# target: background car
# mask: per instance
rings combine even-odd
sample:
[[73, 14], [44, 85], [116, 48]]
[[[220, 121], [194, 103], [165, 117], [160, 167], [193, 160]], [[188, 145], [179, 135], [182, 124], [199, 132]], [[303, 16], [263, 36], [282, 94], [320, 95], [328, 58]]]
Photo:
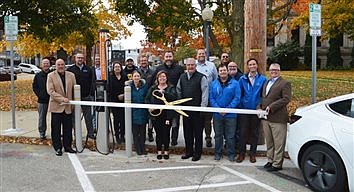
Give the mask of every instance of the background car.
[[39, 72], [42, 70], [36, 66], [32, 64], [22, 63], [21, 62], [18, 66], [20, 69], [21, 67], [22, 72], [34, 74]]
[[[17, 74], [21, 73], [22, 72], [21, 68], [20, 68], [16, 66], [14, 66], [14, 73]], [[9, 66], [4, 66], [6, 67], [2, 67], [5, 71], [6, 69], [6, 72], [10, 74], [11, 72], [11, 67]]]
[[305, 180], [311, 189], [315, 191], [354, 191], [354, 101], [354, 93], [344, 95], [330, 99], [305, 107], [298, 109], [292, 117], [292, 120], [288, 130], [288, 138], [287, 140], [288, 152], [291, 159], [301, 170]]
[[[10, 67], [6, 67], [8, 66], [4, 67], [0, 67], [0, 81], [11, 81], [11, 74]], [[17, 78], [17, 75], [15, 74], [21, 73], [21, 69], [20, 69], [16, 67], [14, 67], [14, 80], [18, 79]]]

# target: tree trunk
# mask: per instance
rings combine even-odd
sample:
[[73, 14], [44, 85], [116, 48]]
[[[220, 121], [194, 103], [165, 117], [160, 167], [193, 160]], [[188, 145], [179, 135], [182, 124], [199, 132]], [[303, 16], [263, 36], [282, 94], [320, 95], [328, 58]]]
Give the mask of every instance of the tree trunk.
[[[246, 0], [244, 5], [245, 31], [244, 29], [245, 36], [244, 43], [245, 41], [244, 52], [245, 53], [244, 58], [246, 61], [250, 58], [255, 58], [258, 62], [258, 72], [265, 75], [266, 69], [266, 54], [267, 50], [266, 43], [266, 0]], [[258, 144], [265, 144], [264, 137], [264, 131], [260, 127], [259, 131]], [[247, 73], [248, 69], [246, 64], [244, 64], [244, 72]]]
[[233, 0], [232, 5], [232, 13], [231, 18], [235, 19], [232, 19], [231, 30], [229, 30], [229, 32], [231, 39], [231, 46], [230, 44], [231, 51], [230, 56], [232, 61], [236, 62], [241, 70], [244, 71], [244, 41], [244, 8], [245, 0]]
[[[244, 14], [245, 20], [245, 36], [244, 42], [245, 40], [244, 49], [245, 54], [244, 57], [247, 61], [249, 58], [253, 58], [257, 59], [259, 64], [258, 69], [259, 73], [265, 74], [266, 70], [266, 55], [267, 51], [266, 42], [266, 0], [255, 0], [257, 1], [250, 0], [246, 0], [245, 3], [245, 16]], [[245, 72], [248, 72], [246, 65], [244, 63]]]

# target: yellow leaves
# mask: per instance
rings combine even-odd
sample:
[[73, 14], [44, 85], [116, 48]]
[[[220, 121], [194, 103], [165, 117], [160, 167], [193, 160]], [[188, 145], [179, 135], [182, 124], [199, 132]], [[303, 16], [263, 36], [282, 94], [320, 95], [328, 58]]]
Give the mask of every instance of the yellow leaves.
[[[32, 80], [16, 80], [15, 83], [15, 104], [16, 110], [35, 110], [37, 107], [37, 98], [33, 92], [32, 89]], [[10, 111], [11, 109], [11, 82], [0, 82], [0, 110], [3, 111]]]
[[126, 37], [131, 35], [131, 32], [124, 26], [122, 21], [128, 19], [122, 14], [117, 13], [115, 10], [115, 2], [110, 0], [108, 3], [108, 7], [106, 7], [102, 4], [98, 6], [97, 11], [96, 9], [95, 14], [98, 20], [99, 25], [98, 28], [102, 28], [107, 29], [110, 31], [109, 36], [113, 39], [114, 39], [118, 40]]
[[19, 37], [18, 41], [16, 41], [15, 46], [17, 48], [17, 52], [23, 57], [27, 58], [36, 56], [37, 54], [46, 55], [50, 53], [55, 50], [56, 52], [56, 50], [50, 43], [44, 42], [36, 38], [34, 38], [34, 36], [30, 34], [24, 33], [23, 35]]

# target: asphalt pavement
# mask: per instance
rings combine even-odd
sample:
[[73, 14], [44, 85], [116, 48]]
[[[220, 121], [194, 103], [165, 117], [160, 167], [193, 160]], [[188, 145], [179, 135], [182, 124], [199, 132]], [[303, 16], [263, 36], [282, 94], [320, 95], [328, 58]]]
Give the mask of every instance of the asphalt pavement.
[[212, 156], [203, 156], [200, 161], [182, 160], [179, 155], [172, 154], [170, 160], [156, 160], [155, 154], [150, 153], [145, 156], [126, 157], [124, 151], [116, 150], [113, 154], [103, 155], [87, 150], [82, 153], [76, 154], [64, 153], [62, 157], [55, 156], [50, 146], [44, 145], [32, 145], [13, 143], [0, 143], [1, 174], [0, 191], [12, 192], [25, 191], [93, 191], [152, 191], [156, 192], [177, 191], [269, 191], [310, 191], [305, 185], [300, 172], [289, 160], [285, 160], [283, 170], [276, 172], [268, 172], [262, 167], [266, 162], [266, 158], [262, 157], [257, 158], [257, 162], [253, 164], [246, 161], [239, 163], [229, 162], [226, 158], [219, 161], [214, 161]]

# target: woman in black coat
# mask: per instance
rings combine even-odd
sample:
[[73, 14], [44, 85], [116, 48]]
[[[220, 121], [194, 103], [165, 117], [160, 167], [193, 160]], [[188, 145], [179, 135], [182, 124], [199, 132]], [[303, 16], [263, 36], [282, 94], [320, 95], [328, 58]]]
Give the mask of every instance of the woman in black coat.
[[[123, 73], [123, 71], [122, 64], [117, 61], [113, 63], [113, 71], [109, 79], [108, 89], [110, 97], [110, 102], [118, 102], [123, 103], [124, 101], [124, 89], [125, 83], [128, 79]], [[111, 110], [113, 115], [113, 121], [115, 133], [116, 140], [118, 144], [120, 144], [125, 141], [125, 123], [124, 108], [117, 107], [113, 107]]]
[[[161, 114], [157, 116], [151, 115], [152, 122], [156, 132], [157, 157], [157, 159], [161, 160], [163, 156], [164, 159], [169, 159], [169, 152], [170, 134], [170, 130], [172, 125], [172, 121], [173, 117], [177, 115], [176, 112], [169, 110], [162, 110]], [[163, 101], [153, 96], [153, 92], [155, 94], [159, 94], [160, 97], [163, 93], [168, 102], [175, 100], [177, 97], [175, 88], [171, 85], [168, 84], [168, 79], [166, 71], [159, 71], [156, 76], [155, 84], [151, 86], [147, 94], [145, 101], [146, 103], [155, 104], [164, 104]], [[160, 110], [149, 110], [150, 114], [154, 114]]]

